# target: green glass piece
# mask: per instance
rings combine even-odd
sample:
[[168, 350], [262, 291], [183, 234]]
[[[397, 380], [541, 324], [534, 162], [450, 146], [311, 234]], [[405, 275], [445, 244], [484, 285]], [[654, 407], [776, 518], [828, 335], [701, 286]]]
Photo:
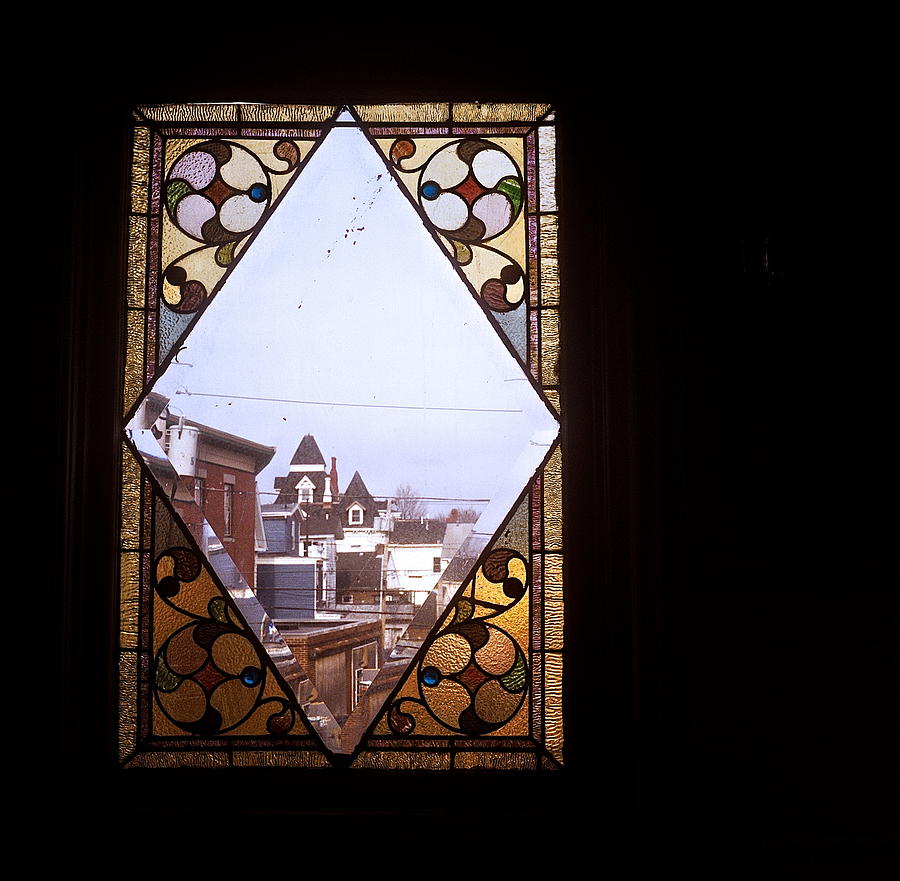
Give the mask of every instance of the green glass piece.
[[220, 597], [216, 597], [211, 600], [208, 605], [208, 609], [210, 616], [221, 623], [228, 624], [227, 609], [224, 598]]
[[522, 191], [520, 182], [516, 178], [510, 177], [502, 179], [497, 186], [498, 190], [508, 196], [513, 205], [513, 216], [518, 215], [522, 200]]
[[166, 199], [169, 211], [174, 213], [175, 207], [179, 200], [186, 194], [191, 191], [190, 185], [186, 181], [177, 180], [169, 183], [166, 189]]
[[155, 676], [155, 682], [157, 687], [160, 691], [167, 692], [173, 691], [180, 683], [181, 679], [169, 669], [162, 657], [160, 656], [157, 661]]
[[521, 653], [517, 656], [516, 661], [511, 670], [499, 679], [500, 682], [507, 691], [514, 692], [519, 692], [525, 687], [527, 670], [524, 657]]
[[454, 624], [458, 624], [467, 620], [472, 616], [474, 609], [474, 603], [470, 600], [464, 598], [459, 600], [456, 606]]
[[457, 262], [463, 266], [467, 265], [472, 261], [473, 255], [471, 248], [467, 244], [455, 240], [451, 240], [455, 251]]
[[234, 249], [236, 242], [232, 241], [219, 246], [215, 253], [215, 259], [217, 264], [221, 266], [227, 266], [234, 260]]

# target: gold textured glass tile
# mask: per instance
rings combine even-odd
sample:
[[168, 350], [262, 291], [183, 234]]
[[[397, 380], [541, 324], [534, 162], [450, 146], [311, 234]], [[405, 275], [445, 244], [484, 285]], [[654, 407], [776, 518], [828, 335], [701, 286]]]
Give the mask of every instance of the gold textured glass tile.
[[233, 764], [237, 767], [288, 767], [311, 768], [329, 768], [330, 764], [321, 752], [309, 750], [300, 751], [296, 750], [256, 750], [254, 751], [238, 751], [234, 753]]
[[226, 752], [205, 751], [186, 751], [184, 752], [146, 752], [136, 755], [125, 767], [130, 768], [151, 768], [155, 769], [184, 768], [192, 767], [209, 769], [229, 767], [229, 758]]
[[131, 181], [131, 211], [136, 212], [145, 212], [147, 208], [147, 192], [149, 177], [150, 151], [150, 134], [148, 128], [140, 126], [135, 128], [133, 138], [132, 170]]
[[454, 758], [454, 767], [462, 769], [475, 769], [534, 770], [537, 766], [536, 756], [533, 752], [522, 753], [504, 752], [497, 751], [493, 752], [458, 752]]
[[391, 769], [442, 770], [448, 770], [450, 766], [450, 754], [445, 752], [417, 751], [406, 751], [402, 752], [386, 750], [382, 751], [369, 751], [361, 753], [351, 764], [350, 768]]
[[545, 743], [549, 753], [562, 762], [563, 736], [562, 690], [563, 659], [561, 655], [556, 653], [546, 653], [545, 658], [545, 674], [544, 678], [545, 722], [546, 726]]
[[540, 220], [540, 280], [541, 306], [559, 306], [559, 280], [557, 242], [558, 238], [558, 218], [554, 215], [541, 215]]
[[120, 559], [120, 646], [126, 648], [136, 648], [138, 644], [138, 619], [140, 576], [140, 556], [138, 552], [122, 553]]
[[539, 186], [540, 190], [539, 207], [540, 211], [557, 211], [556, 188], [556, 132], [554, 126], [541, 126], [538, 135]]
[[123, 652], [119, 658], [119, 710], [118, 725], [119, 755], [120, 761], [136, 750], [137, 740], [137, 655], [131, 652]]
[[141, 486], [140, 469], [137, 461], [131, 450], [123, 444], [122, 449], [122, 472], [121, 527], [120, 536], [121, 546], [128, 548], [137, 548], [139, 544], [140, 512], [140, 492]]
[[250, 104], [241, 106], [241, 116], [244, 121], [251, 122], [323, 122], [330, 120], [337, 110], [336, 105], [294, 105], [272, 104]]
[[452, 117], [454, 122], [500, 122], [535, 121], [550, 109], [550, 104], [528, 103], [478, 103], [453, 103], [452, 108]]
[[[543, 621], [542, 617], [543, 597], [542, 553], [534, 553], [531, 560], [533, 580], [531, 602], [533, 607], [531, 622], [531, 650], [543, 650]], [[535, 544], [540, 545], [540, 522], [538, 522], [537, 537]]]
[[159, 122], [227, 122], [237, 120], [237, 104], [173, 104], [171, 105], [147, 105], [140, 108], [149, 120]]
[[357, 112], [361, 120], [368, 122], [413, 122], [434, 123], [447, 121], [449, 117], [449, 104], [440, 102], [429, 103], [402, 103], [379, 105], [353, 105], [353, 109]]
[[556, 553], [547, 553], [544, 557], [543, 570], [545, 587], [552, 585], [560, 586], [563, 582], [563, 561], [562, 554]]
[[143, 382], [145, 329], [144, 327], [145, 315], [142, 311], [129, 311], [127, 317], [126, 340], [126, 353], [123, 404], [123, 411], [128, 411], [137, 400], [142, 390]]
[[552, 389], [545, 389], [545, 394], [548, 400], [558, 415], [561, 411], [560, 400], [560, 396], [559, 391]]
[[544, 558], [544, 601], [545, 647], [550, 650], [561, 650], [564, 646], [564, 620], [562, 566], [562, 554], [546, 554]]
[[544, 514], [545, 520], [544, 543], [545, 548], [549, 550], [562, 550], [562, 450], [558, 446], [551, 455], [544, 470]]
[[[232, 729], [226, 735], [230, 737], [253, 736], [266, 736], [270, 734], [266, 726], [268, 720], [272, 713], [272, 709], [264, 704], [255, 710], [251, 716], [243, 723]], [[233, 717], [248, 707], [241, 705], [243, 686], [234, 681], [219, 687], [219, 691], [226, 689], [231, 693], [226, 697], [221, 697], [216, 704], [217, 710], [221, 706], [227, 710], [229, 715]], [[284, 691], [270, 674], [267, 678], [267, 686], [265, 698], [284, 696]], [[297, 714], [292, 728], [286, 734], [301, 736], [309, 734], [309, 730]], [[225, 703], [230, 700], [230, 705]]]
[[129, 223], [129, 232], [127, 274], [127, 305], [134, 308], [143, 308], [145, 299], [146, 275], [147, 220], [145, 216], [131, 216]]
[[541, 333], [541, 376], [543, 385], [557, 385], [559, 381], [559, 362], [560, 346], [558, 308], [542, 309], [540, 313]]

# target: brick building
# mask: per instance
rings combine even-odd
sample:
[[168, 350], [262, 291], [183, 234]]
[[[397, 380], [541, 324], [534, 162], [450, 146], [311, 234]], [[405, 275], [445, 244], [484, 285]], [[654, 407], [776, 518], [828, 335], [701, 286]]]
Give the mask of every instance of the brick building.
[[[265, 538], [258, 498], [256, 476], [273, 459], [276, 449], [170, 413], [166, 397], [151, 393], [144, 402], [140, 425], [153, 432], [179, 477], [177, 486], [172, 486], [171, 472], [165, 478], [166, 469], [153, 469], [170, 486], [164, 486], [180, 516], [203, 551], [218, 558], [217, 572], [227, 583], [229, 567], [240, 575], [252, 589], [256, 583], [256, 552], [265, 548]], [[204, 518], [213, 532], [203, 529]]]

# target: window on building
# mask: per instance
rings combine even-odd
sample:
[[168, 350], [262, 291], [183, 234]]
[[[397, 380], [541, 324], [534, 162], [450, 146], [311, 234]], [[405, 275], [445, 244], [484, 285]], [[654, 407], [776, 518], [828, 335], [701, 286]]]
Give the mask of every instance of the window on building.
[[441, 570], [441, 559], [438, 555], [437, 557], [433, 557], [433, 572], [438, 574]]
[[349, 509], [348, 516], [348, 520], [351, 525], [360, 525], [363, 523], [364, 515], [363, 508], [356, 506], [354, 506]]
[[224, 537], [233, 537], [234, 488], [233, 484], [226, 483], [223, 488], [223, 499]]
[[194, 501], [202, 510], [204, 507], [206, 502], [205, 489], [205, 481], [203, 477], [198, 476], [194, 478]]
[[314, 498], [314, 486], [308, 477], [304, 476], [297, 487], [298, 491], [298, 500], [301, 504], [312, 503]]

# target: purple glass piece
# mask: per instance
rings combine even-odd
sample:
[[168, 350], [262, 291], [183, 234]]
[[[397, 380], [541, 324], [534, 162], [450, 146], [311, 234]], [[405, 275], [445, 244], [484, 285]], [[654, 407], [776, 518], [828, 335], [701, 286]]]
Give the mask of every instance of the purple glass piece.
[[537, 204], [537, 174], [536, 151], [536, 135], [532, 131], [526, 138], [526, 172], [528, 193], [527, 202], [529, 211], [535, 211]]
[[159, 277], [160, 222], [158, 216], [153, 216], [150, 221], [148, 250], [149, 256], [148, 277], [147, 306], [154, 310], [158, 307]]
[[536, 476], [531, 493], [531, 544], [532, 550], [539, 550], [542, 545], [541, 537], [543, 476], [540, 473]]
[[538, 261], [538, 218], [533, 215], [528, 217], [527, 225], [528, 243], [529, 283], [529, 304], [535, 309], [538, 305], [538, 300], [540, 284]]
[[211, 138], [226, 137], [239, 137], [241, 132], [241, 128], [236, 126], [212, 126], [213, 127], [171, 128], [161, 129], [161, 133], [165, 136], [174, 137], [206, 137]]
[[152, 379], [155, 374], [156, 364], [157, 338], [157, 316], [155, 312], [149, 312], [147, 315], [147, 330], [146, 353], [147, 351], [145, 374], [148, 382]]
[[531, 130], [531, 126], [512, 126], [500, 127], [492, 125], [470, 126], [456, 126], [452, 127], [451, 134], [468, 134], [480, 136], [485, 135], [487, 129], [490, 137], [498, 137], [527, 134]]
[[418, 126], [374, 126], [368, 129], [369, 134], [376, 137], [403, 135], [447, 135], [451, 134], [449, 126], [430, 126], [426, 127]]
[[294, 138], [305, 139], [316, 139], [320, 137], [322, 133], [322, 128], [296, 128], [290, 129], [277, 127], [269, 128], [245, 127], [240, 131], [240, 136], [245, 137], [266, 137], [280, 139], [290, 139]]
[[152, 149], [151, 178], [151, 199], [150, 210], [151, 214], [158, 212], [160, 200], [161, 186], [163, 147], [163, 143], [162, 138], [158, 135], [154, 135]]

